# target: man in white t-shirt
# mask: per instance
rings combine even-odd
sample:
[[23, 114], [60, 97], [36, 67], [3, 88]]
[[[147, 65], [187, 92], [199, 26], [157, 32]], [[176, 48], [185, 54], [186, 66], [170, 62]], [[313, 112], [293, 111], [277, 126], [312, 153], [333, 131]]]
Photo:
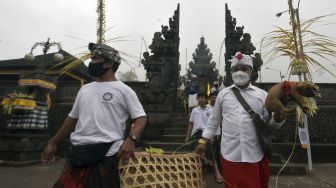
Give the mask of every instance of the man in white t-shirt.
[[[42, 161], [45, 165], [51, 163], [54, 159], [57, 144], [71, 133], [70, 140], [72, 146], [69, 152], [69, 157], [61, 176], [54, 186], [58, 188], [63, 187], [100, 187], [120, 188], [119, 172], [117, 168], [118, 160], [126, 160], [134, 155], [135, 145], [146, 124], [146, 115], [142, 106], [135, 92], [125, 84], [115, 78], [115, 74], [120, 64], [121, 60], [118, 52], [111, 47], [103, 44], [97, 44], [89, 43], [89, 49], [92, 55], [88, 70], [92, 76], [97, 77], [97, 81], [84, 85], [79, 91], [77, 95], [72, 109], [60, 130], [57, 133], [49, 142], [42, 154]], [[129, 134], [125, 136], [124, 134], [127, 120], [130, 116], [134, 123]]]
[[[206, 127], [208, 119], [210, 116], [212, 112], [212, 108], [208, 107], [207, 104], [208, 100], [208, 96], [207, 95], [203, 93], [199, 93], [197, 96], [199, 106], [195, 107], [192, 111], [189, 120], [185, 143], [191, 142], [190, 146], [194, 148], [198, 145], [197, 140], [201, 138], [202, 138], [202, 133], [203, 131]], [[203, 178], [207, 177], [206, 176], [207, 172], [206, 166], [207, 162], [206, 160], [203, 166]], [[210, 150], [207, 150], [206, 155], [206, 159], [211, 159], [211, 155]], [[204, 180], [205, 183], [205, 178]], [[201, 185], [204, 186], [206, 185]]]
[[205, 128], [209, 117], [212, 111], [212, 109], [207, 106], [207, 102], [208, 98], [206, 94], [200, 93], [197, 97], [199, 106], [195, 107], [192, 111], [189, 120], [187, 132], [185, 141], [186, 143], [193, 140], [197, 140], [202, 137], [201, 136], [202, 132]]

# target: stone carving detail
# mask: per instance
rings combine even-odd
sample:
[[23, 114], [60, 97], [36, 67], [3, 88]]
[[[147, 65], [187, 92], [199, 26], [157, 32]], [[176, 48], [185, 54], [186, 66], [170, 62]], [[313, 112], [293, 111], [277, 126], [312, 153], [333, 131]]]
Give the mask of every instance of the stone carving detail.
[[[308, 118], [309, 130], [309, 135], [311, 143], [336, 143], [336, 136], [335, 138], [336, 128], [333, 122], [335, 122], [336, 112], [334, 108], [332, 112], [330, 109], [322, 107], [318, 112], [318, 114], [312, 118]], [[278, 130], [276, 134], [276, 138], [275, 142], [279, 142], [288, 143], [294, 142], [295, 120], [293, 119], [288, 119], [284, 126], [280, 129]]]
[[187, 75], [189, 81], [190, 79], [191, 81], [191, 74], [193, 74], [197, 76], [198, 85], [200, 86], [199, 90], [203, 93], [208, 93], [208, 84], [214, 85], [213, 84], [215, 80], [216, 82], [218, 74], [218, 70], [216, 68], [216, 64], [212, 59], [212, 53], [210, 53], [210, 50], [205, 43], [205, 38], [202, 36], [200, 39], [200, 43], [193, 54], [193, 61], [189, 62], [189, 67]]
[[[231, 64], [232, 63], [227, 60], [229, 60], [233, 57], [235, 53], [239, 51], [245, 54], [249, 55], [253, 55], [253, 53], [256, 49], [252, 43], [251, 40], [251, 35], [248, 33], [244, 33], [244, 26], [236, 26], [236, 18], [232, 18], [231, 12], [228, 8], [227, 4], [225, 5], [226, 25], [226, 33], [225, 44], [226, 48], [225, 57], [225, 67], [226, 75], [224, 79], [224, 82], [225, 86], [229, 86], [233, 83], [231, 74], [230, 70]], [[254, 56], [253, 61], [254, 67], [251, 80], [254, 82], [257, 80], [258, 76], [258, 72], [260, 68], [263, 63], [259, 53], [255, 53]]]
[[152, 41], [152, 43], [148, 46], [152, 53], [146, 52], [143, 53], [143, 58], [141, 61], [147, 71], [146, 75], [148, 79], [148, 83], [144, 89], [140, 92], [139, 97], [144, 105], [161, 104], [174, 104], [176, 101], [178, 83], [180, 67], [179, 62], [179, 13], [180, 9], [178, 4], [178, 6], [174, 13], [173, 17], [169, 19], [169, 26], [161, 26], [161, 32], [155, 32]]

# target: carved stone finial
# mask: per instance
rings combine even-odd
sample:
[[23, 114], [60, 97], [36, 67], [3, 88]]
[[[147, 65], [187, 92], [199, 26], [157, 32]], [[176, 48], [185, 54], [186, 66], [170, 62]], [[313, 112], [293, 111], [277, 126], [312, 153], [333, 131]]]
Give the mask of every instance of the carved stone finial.
[[[143, 58], [141, 61], [145, 68], [147, 72], [148, 84], [148, 88], [142, 94], [141, 98], [144, 98], [145, 104], [173, 104], [176, 99], [180, 68], [179, 63], [179, 5], [176, 11], [174, 11], [174, 15], [169, 19], [169, 27], [161, 24], [161, 32], [155, 32], [152, 41], [152, 43], [148, 46], [152, 53], [146, 52], [143, 53]], [[152, 97], [154, 96], [161, 96], [159, 97]]]
[[212, 84], [217, 78], [218, 74], [218, 70], [216, 68], [216, 64], [214, 61], [210, 61], [212, 60], [212, 53], [210, 53], [210, 50], [205, 42], [205, 38], [203, 36], [200, 38], [200, 42], [195, 50], [195, 53], [193, 53], [193, 61], [189, 62], [188, 78], [191, 79], [191, 75], [193, 74], [197, 76], [200, 88], [200, 92], [207, 93], [207, 86], [208, 84]]
[[[232, 18], [231, 12], [228, 8], [227, 4], [225, 5], [226, 25], [226, 33], [225, 44], [226, 48], [225, 57], [225, 69], [226, 75], [224, 81], [225, 86], [229, 86], [229, 85], [233, 84], [231, 72], [231, 62], [229, 61], [235, 54], [235, 53], [239, 51], [244, 54], [250, 55], [254, 54], [253, 53], [256, 49], [254, 45], [252, 44], [251, 39], [251, 35], [248, 33], [244, 33], [244, 26], [236, 26], [236, 18]], [[254, 75], [251, 80], [254, 81], [258, 78], [258, 75], [257, 70], [259, 70], [262, 63], [261, 57], [257, 60], [252, 61], [257, 63], [255, 64], [254, 62], [254, 69], [252, 75]]]

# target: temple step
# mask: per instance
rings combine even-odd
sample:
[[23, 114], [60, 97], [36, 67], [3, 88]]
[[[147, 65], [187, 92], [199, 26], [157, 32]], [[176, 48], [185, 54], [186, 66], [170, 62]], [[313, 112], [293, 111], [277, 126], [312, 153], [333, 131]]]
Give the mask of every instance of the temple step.
[[271, 158], [270, 163], [280, 164], [283, 163], [284, 160], [283, 160], [281, 155], [274, 153], [273, 152], [272, 160]]
[[165, 128], [164, 133], [164, 135], [186, 135], [187, 131], [187, 127], [183, 128]]
[[174, 123], [168, 122], [170, 123], [166, 123], [168, 124], [164, 127], [169, 128], [187, 128], [188, 124], [187, 122], [181, 123]]
[[[304, 164], [298, 163], [288, 163], [285, 167], [280, 174], [281, 175], [305, 175], [307, 174], [307, 170]], [[281, 169], [284, 165], [284, 163], [270, 163], [271, 174], [273, 175], [277, 175]]]
[[164, 142], [180, 142], [178, 143], [182, 142], [181, 143], [185, 141], [185, 134], [183, 135], [163, 135], [161, 141]]
[[187, 114], [183, 113], [176, 113], [172, 114], [172, 119], [177, 118], [186, 118], [189, 116]]

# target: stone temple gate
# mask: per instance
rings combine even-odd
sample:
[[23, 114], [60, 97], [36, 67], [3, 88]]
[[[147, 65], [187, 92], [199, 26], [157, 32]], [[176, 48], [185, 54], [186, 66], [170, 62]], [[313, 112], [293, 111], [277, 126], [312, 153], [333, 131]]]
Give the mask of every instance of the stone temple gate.
[[[178, 124], [169, 120], [174, 117], [178, 107], [177, 94], [180, 67], [179, 62], [179, 26], [180, 8], [179, 4], [172, 17], [168, 19], [168, 26], [161, 26], [161, 31], [154, 33], [153, 41], [149, 47], [152, 52], [144, 52], [142, 62], [147, 72], [148, 82], [126, 82], [127, 85], [134, 89], [142, 103], [149, 117], [148, 124], [142, 138], [142, 143], [150, 141], [168, 139], [162, 137], [166, 128]], [[67, 75], [58, 78], [59, 71], [46, 71], [48, 75], [58, 77], [55, 81], [56, 89], [50, 93], [51, 104], [48, 115], [48, 127], [42, 136], [36, 136], [34, 131], [23, 132], [17, 131], [14, 133], [10, 131], [7, 126], [7, 117], [3, 115], [2, 108], [0, 108], [0, 140], [0, 160], [5, 160], [20, 164], [24, 162], [38, 161], [42, 150], [50, 136], [52, 135], [59, 129], [71, 108], [77, 92], [83, 83], [91, 82], [92, 78], [87, 74], [87, 69], [84, 65], [78, 67]], [[318, 162], [336, 162], [335, 156], [336, 146], [336, 126], [334, 125], [336, 121], [336, 98], [334, 94], [335, 84], [319, 84], [321, 91], [323, 97], [316, 102], [320, 108], [316, 117], [309, 119], [311, 144], [313, 161]], [[18, 86], [18, 83], [22, 70], [31, 71], [35, 69], [37, 61], [44, 61], [49, 67], [54, 65], [52, 58], [52, 54], [47, 54], [42, 57], [36, 57], [36, 61], [28, 63], [21, 59], [0, 61], [0, 100], [2, 101], [12, 89]], [[229, 58], [229, 55], [234, 53], [233, 50], [241, 48], [233, 44], [238, 44], [245, 45], [244, 49], [253, 51], [253, 46], [250, 40], [250, 36], [243, 33], [243, 28], [236, 27], [236, 22], [226, 6], [227, 33], [225, 57]], [[288, 156], [293, 145], [294, 137], [294, 120], [288, 120], [283, 128], [280, 129], [277, 133], [274, 145], [275, 151], [283, 156]], [[194, 66], [203, 58], [211, 65], [211, 58], [209, 58], [209, 51], [205, 49], [208, 54], [199, 55], [204, 47], [201, 40], [199, 47], [199, 51], [195, 53]], [[179, 127], [171, 127], [169, 134], [169, 139], [175, 139], [171, 142], [177, 143], [176, 139], [181, 137], [174, 135], [179, 131], [184, 131], [187, 125], [187, 121]], [[294, 155], [292, 161], [299, 162], [305, 162], [305, 151], [297, 148]], [[69, 141], [64, 141], [59, 147], [58, 155], [64, 156], [68, 148]], [[267, 91], [274, 83], [255, 83], [260, 87]], [[212, 75], [216, 75], [214, 69], [208, 69], [212, 71], [203, 74]], [[228, 73], [225, 83], [230, 84], [230, 77]], [[66, 52], [61, 52], [66, 57], [72, 56]], [[9, 141], [6, 144], [3, 140]]]

